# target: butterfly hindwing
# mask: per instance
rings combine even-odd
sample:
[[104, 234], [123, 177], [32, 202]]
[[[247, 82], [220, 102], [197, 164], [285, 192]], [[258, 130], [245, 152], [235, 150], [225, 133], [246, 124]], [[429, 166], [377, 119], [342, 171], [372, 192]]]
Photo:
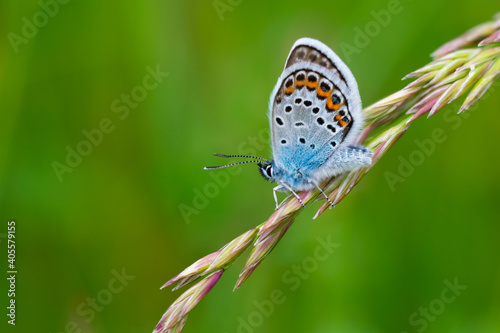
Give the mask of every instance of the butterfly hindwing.
[[319, 169], [343, 143], [352, 142], [362, 125], [361, 105], [356, 83], [350, 71], [328, 47], [318, 41], [306, 38], [297, 41], [291, 51], [286, 63], [285, 68], [273, 92], [270, 103], [270, 116], [274, 161], [279, 168], [289, 172], [299, 169], [304, 172]]

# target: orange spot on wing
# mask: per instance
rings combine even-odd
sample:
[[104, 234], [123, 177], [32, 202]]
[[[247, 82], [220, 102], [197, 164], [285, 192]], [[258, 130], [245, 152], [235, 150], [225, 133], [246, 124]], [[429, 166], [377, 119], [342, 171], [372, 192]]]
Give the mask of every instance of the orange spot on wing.
[[308, 81], [306, 84], [308, 88], [313, 89], [317, 88], [318, 84], [318, 82], [312, 82]]
[[[327, 100], [326, 105], [328, 109], [337, 111], [339, 109], [342, 104], [343, 103], [334, 104], [330, 95]], [[337, 114], [336, 118], [338, 121], [337, 117], [341, 117], [338, 115]]]
[[317, 90], [317, 95], [321, 97], [328, 97], [331, 92], [331, 90], [329, 91], [323, 91], [321, 87], [318, 87]]
[[294, 90], [294, 86], [292, 85], [289, 87], [284, 89], [284, 93], [287, 95], [290, 95]]
[[335, 117], [335, 120], [337, 120], [340, 126], [343, 127], [347, 125], [347, 122], [344, 121], [341, 116], [337, 114]]

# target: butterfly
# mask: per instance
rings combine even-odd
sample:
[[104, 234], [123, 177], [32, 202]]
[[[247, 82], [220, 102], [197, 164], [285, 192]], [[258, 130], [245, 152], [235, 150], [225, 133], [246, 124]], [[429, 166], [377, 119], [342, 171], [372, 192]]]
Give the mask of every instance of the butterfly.
[[213, 167], [204, 167], [205, 171], [247, 163], [258, 163], [260, 173], [265, 179], [278, 184], [272, 189], [277, 208], [278, 206], [276, 191], [292, 192], [302, 205], [304, 204], [296, 192], [317, 188], [329, 202], [334, 205], [320, 187], [321, 181], [351, 170], [371, 164], [373, 152], [356, 143], [364, 122], [361, 100], [355, 78], [347, 66], [328, 46], [317, 40], [310, 38], [300, 38], [294, 44], [288, 56], [284, 69], [271, 94], [269, 105], [269, 117], [272, 147], [272, 160], [254, 156], [213, 154], [222, 157], [234, 157], [253, 158], [253, 160]]

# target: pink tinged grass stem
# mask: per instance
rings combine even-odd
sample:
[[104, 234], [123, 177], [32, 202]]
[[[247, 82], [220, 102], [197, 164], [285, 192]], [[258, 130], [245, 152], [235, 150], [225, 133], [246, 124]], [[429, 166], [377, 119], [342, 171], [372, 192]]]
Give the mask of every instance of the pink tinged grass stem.
[[471, 67], [469, 72], [467, 76], [458, 89], [455, 97], [453, 98], [455, 99], [462, 95], [465, 91], [470, 89], [491, 65], [491, 63], [485, 63], [478, 66], [475, 66]]
[[500, 43], [500, 30], [492, 34], [488, 37], [482, 40], [478, 45], [480, 46], [484, 46], [496, 43]]
[[430, 101], [435, 100], [445, 92], [449, 87], [449, 85], [447, 86], [443, 86], [435, 89], [434, 91], [432, 90], [421, 98], [419, 102], [418, 102], [413, 106], [405, 113], [409, 114], [414, 113], [421, 109], [422, 106], [427, 104]]
[[498, 57], [491, 66], [478, 81], [471, 90], [459, 111], [459, 113], [469, 108], [480, 99], [500, 74], [500, 57]]
[[461, 48], [467, 47], [473, 44], [482, 40], [486, 36], [492, 34], [495, 30], [495, 23], [491, 22], [487, 22], [471, 29], [464, 34], [453, 40], [445, 44], [437, 50], [433, 52], [431, 56], [437, 58], [452, 52]]
[[194, 285], [185, 292], [169, 307], [160, 320], [153, 333], [164, 333], [173, 328], [183, 320], [184, 320], [187, 315], [208, 293], [218, 281], [223, 274], [223, 270], [221, 269], [209, 275]]
[[463, 80], [459, 80], [455, 82], [441, 95], [432, 108], [429, 112], [428, 117], [430, 117], [436, 113], [440, 110], [446, 105], [451, 102]]
[[259, 237], [255, 243], [253, 248], [243, 268], [235, 285], [234, 290], [240, 287], [242, 283], [244, 283], [262, 261], [274, 248], [281, 239], [286, 232], [293, 223], [294, 219], [290, 219], [272, 234], [267, 237], [263, 238]]
[[200, 259], [187, 268], [167, 282], [159, 289], [162, 289], [175, 283], [180, 283], [172, 290], [175, 290], [197, 279], [210, 265], [217, 257], [219, 253], [219, 251], [207, 255]]

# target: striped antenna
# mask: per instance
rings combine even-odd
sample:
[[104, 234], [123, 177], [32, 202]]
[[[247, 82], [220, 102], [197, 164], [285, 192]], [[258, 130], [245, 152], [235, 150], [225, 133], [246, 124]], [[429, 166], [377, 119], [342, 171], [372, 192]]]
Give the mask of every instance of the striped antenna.
[[252, 158], [257, 159], [268, 162], [269, 163], [270, 161], [266, 159], [259, 157], [254, 156], [240, 155], [229, 155], [214, 153], [214, 157], [215, 156], [227, 158], [235, 157], [248, 158]]
[[203, 170], [211, 170], [223, 168], [237, 165], [249, 163], [260, 163], [263, 161], [257, 160], [253, 160], [249, 161], [246, 161], [235, 163], [219, 166], [205, 167], [204, 166]]

